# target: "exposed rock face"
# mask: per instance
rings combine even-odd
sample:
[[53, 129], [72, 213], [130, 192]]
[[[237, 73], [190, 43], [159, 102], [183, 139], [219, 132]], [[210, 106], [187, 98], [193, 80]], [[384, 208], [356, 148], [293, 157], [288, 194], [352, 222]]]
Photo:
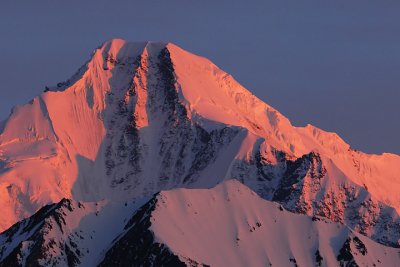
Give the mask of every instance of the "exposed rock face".
[[272, 164], [262, 159], [259, 151], [247, 162], [237, 162], [232, 169], [232, 177], [238, 179], [252, 188], [263, 198], [281, 203], [286, 209], [296, 213], [324, 217], [334, 222], [340, 222], [373, 239], [380, 243], [399, 248], [400, 230], [400, 219], [396, 211], [392, 208], [375, 199], [367, 190], [348, 181], [339, 182], [327, 172], [320, 154], [312, 152], [295, 159], [287, 159], [283, 152], [275, 152], [277, 163]]
[[46, 206], [41, 209], [31, 217], [16, 224], [0, 235], [1, 246], [0, 253], [0, 266], [60, 266], [64, 265], [71, 266], [77, 266], [80, 262], [79, 258], [85, 254], [82, 247], [75, 243], [76, 237], [69, 232], [68, 217], [76, 209], [71, 200], [63, 199], [59, 203]]
[[157, 200], [158, 199], [154, 198], [141, 208], [137, 212], [130, 220], [124, 228], [124, 231], [121, 237], [115, 242], [110, 250], [106, 254], [99, 266], [182, 266], [186, 266], [183, 262], [179, 260], [179, 257], [173, 254], [164, 244], [160, 244], [155, 241], [153, 234], [149, 229], [151, 225], [150, 217], [156, 206]]
[[[109, 95], [108, 100], [111, 104], [117, 102], [109, 123], [108, 131], [105, 142], [107, 144], [105, 156], [106, 173], [110, 178], [112, 187], [119, 187], [123, 190], [135, 189], [140, 187], [144, 192], [153, 193], [159, 189], [176, 187], [180, 185], [194, 182], [202, 171], [216, 159], [220, 150], [229, 145], [238, 132], [238, 129], [228, 127], [207, 131], [198, 124], [189, 119], [186, 108], [179, 100], [173, 66], [168, 49], [162, 48], [157, 56], [150, 56], [144, 52], [136, 63], [132, 63], [134, 79], [123, 87], [119, 96], [115, 93]], [[153, 139], [149, 140], [145, 129], [141, 131], [142, 127], [152, 128]], [[153, 180], [149, 181], [149, 172], [152, 172]], [[145, 102], [140, 98], [146, 98]], [[148, 81], [145, 85], [143, 80]]]

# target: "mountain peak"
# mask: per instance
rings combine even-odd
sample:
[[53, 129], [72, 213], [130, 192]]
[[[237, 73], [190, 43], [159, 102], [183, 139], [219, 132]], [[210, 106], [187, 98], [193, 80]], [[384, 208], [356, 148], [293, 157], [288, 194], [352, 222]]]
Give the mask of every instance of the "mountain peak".
[[107, 41], [102, 44], [99, 49], [102, 53], [106, 53], [112, 55], [117, 59], [127, 57], [135, 57], [141, 54], [146, 49], [150, 50], [153, 49], [158, 51], [164, 48], [168, 45], [172, 45], [172, 44], [161, 42], [143, 41], [145, 42], [132, 42], [122, 39], [115, 38]]
[[[64, 197], [82, 201], [99, 201], [103, 199], [114, 201], [150, 196], [159, 191], [178, 187], [209, 188], [226, 179], [237, 179], [266, 199], [280, 201], [288, 210], [309, 214], [320, 214], [340, 222], [351, 220], [352, 227], [360, 227], [364, 233], [386, 244], [396, 244], [399, 234], [386, 229], [385, 223], [399, 225], [400, 196], [397, 191], [400, 186], [400, 156], [370, 155], [352, 150], [337, 134], [326, 132], [313, 126], [295, 127], [277, 110], [260, 100], [228, 74], [207, 59], [188, 52], [171, 43], [143, 42], [128, 42], [118, 38], [106, 42], [94, 52], [91, 59], [69, 80], [45, 91], [28, 104], [16, 108], [4, 125], [0, 137], [0, 203], [5, 219], [0, 220], [0, 229], [5, 229], [15, 222], [32, 214], [47, 203], [57, 202]], [[362, 215], [364, 206], [370, 206], [375, 217], [371, 218]]]

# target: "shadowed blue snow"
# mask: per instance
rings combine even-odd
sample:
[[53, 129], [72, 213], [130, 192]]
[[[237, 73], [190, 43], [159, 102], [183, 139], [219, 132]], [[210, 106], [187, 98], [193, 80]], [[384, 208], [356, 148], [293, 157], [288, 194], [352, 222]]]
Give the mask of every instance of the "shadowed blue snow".
[[171, 41], [185, 49], [208, 58], [229, 73], [261, 99], [278, 109], [296, 125], [313, 124], [323, 129], [336, 132], [355, 148], [368, 152], [380, 153], [384, 151], [400, 153], [400, 28], [400, 1], [263, 1], [235, 4], [228, 1], [150, 1], [144, 4], [134, 1], [102, 1], [35, 1], [18, 4], [4, 1], [0, 2], [0, 49], [1, 53], [0, 76], [0, 121], [7, 116], [12, 106], [26, 102], [43, 90], [46, 85], [53, 85], [70, 77], [88, 58], [92, 50], [107, 39], [118, 37], [134, 41]]

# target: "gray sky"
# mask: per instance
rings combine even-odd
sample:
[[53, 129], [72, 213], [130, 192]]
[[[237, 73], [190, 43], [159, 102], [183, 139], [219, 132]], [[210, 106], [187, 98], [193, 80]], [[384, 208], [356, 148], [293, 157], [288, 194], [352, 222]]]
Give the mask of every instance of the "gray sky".
[[354, 148], [373, 153], [389, 152], [400, 153], [400, 1], [316, 1], [277, 0], [273, 1], [240, 1], [247, 4], [236, 4], [231, 1], [146, 1], [96, 1], [50, 1], [27, 1], [23, 4], [17, 4], [13, 1], [0, 1], [0, 118], [6, 118], [12, 106], [25, 103], [43, 90], [46, 85], [53, 85], [70, 77], [88, 58], [91, 52], [105, 40], [116, 37], [134, 41], [171, 41], [185, 49], [208, 58], [229, 73], [261, 99], [278, 109], [296, 125], [300, 126], [311, 123], [325, 130], [335, 131]]

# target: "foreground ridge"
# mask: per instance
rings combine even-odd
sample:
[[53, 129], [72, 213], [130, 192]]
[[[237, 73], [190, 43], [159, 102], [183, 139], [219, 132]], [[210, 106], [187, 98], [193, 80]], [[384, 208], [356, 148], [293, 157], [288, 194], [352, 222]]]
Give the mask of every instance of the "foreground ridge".
[[[396, 266], [400, 259], [400, 250], [380, 245], [340, 224], [331, 222], [324, 218], [293, 214], [283, 209], [281, 205], [261, 199], [257, 194], [239, 182], [231, 179], [211, 189], [175, 189], [158, 193], [135, 212], [135, 206], [132, 202], [113, 206], [113, 210], [119, 210], [112, 215], [108, 206], [103, 203], [82, 203], [65, 199], [58, 203], [44, 208], [30, 218], [19, 223], [0, 235], [0, 266], [32, 266], [36, 265], [59, 266], [259, 266]], [[113, 235], [100, 231], [104, 220], [113, 221]], [[91, 220], [91, 228], [71, 221]]]

